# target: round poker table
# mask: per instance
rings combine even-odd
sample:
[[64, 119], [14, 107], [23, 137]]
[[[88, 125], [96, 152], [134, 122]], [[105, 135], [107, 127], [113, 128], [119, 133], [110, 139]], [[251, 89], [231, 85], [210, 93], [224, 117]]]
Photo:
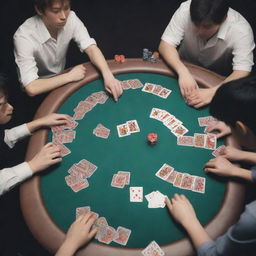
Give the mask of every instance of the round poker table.
[[[65, 144], [71, 151], [70, 155], [65, 156], [60, 164], [29, 180], [21, 186], [20, 201], [25, 220], [34, 237], [46, 248], [52, 253], [56, 252], [63, 241], [67, 230], [74, 220], [77, 207], [90, 206], [91, 210], [106, 218], [109, 225], [115, 228], [122, 226], [132, 230], [127, 246], [120, 245], [113, 242], [107, 245], [94, 240], [79, 250], [78, 255], [101, 256], [130, 255], [141, 255], [141, 251], [153, 240], [157, 242], [167, 255], [177, 255], [186, 256], [196, 254], [192, 244], [181, 226], [174, 221], [168, 212], [167, 207], [154, 209], [148, 208], [146, 199], [139, 203], [129, 201], [129, 186], [142, 186], [144, 195], [157, 190], [171, 198], [176, 193], [186, 195], [193, 205], [200, 221], [213, 239], [224, 233], [238, 218], [243, 209], [244, 197], [244, 188], [241, 184], [219, 178], [213, 175], [207, 175], [203, 170], [203, 164], [213, 157], [210, 150], [193, 147], [177, 146], [177, 139], [161, 122], [149, 117], [152, 107], [166, 110], [177, 117], [189, 131], [186, 135], [203, 132], [204, 127], [199, 127], [197, 117], [210, 115], [207, 107], [197, 110], [186, 105], [180, 94], [176, 76], [162, 60], [154, 64], [138, 59], [127, 59], [125, 63], [119, 65], [113, 61], [107, 61], [115, 77], [120, 80], [139, 79], [143, 84], [147, 82], [161, 85], [172, 90], [168, 98], [164, 99], [152, 94], [146, 93], [139, 89], [127, 89], [116, 103], [111, 97], [103, 104], [96, 105], [82, 120], [78, 120], [79, 125], [75, 128], [76, 137], [72, 143]], [[103, 81], [98, 71], [89, 63], [85, 63], [87, 74], [84, 80], [66, 85], [51, 92], [42, 103], [37, 112], [35, 118], [54, 112], [64, 113], [72, 116], [78, 103], [95, 92], [104, 90]], [[204, 194], [178, 188], [156, 177], [155, 173], [165, 163], [171, 165], [177, 171], [206, 178], [206, 186]], [[87, 159], [98, 167], [95, 173], [88, 179], [89, 187], [76, 193], [71, 190], [65, 182], [69, 167], [83, 159]], [[221, 82], [224, 78], [214, 73], [185, 62], [185, 64], [201, 87], [211, 87]], [[52, 135], [51, 131], [45, 129], [38, 131], [31, 137], [27, 151], [26, 159], [31, 159], [47, 141], [51, 141]], [[129, 120], [137, 120], [141, 131], [119, 139], [116, 126]], [[112, 187], [111, 182], [113, 175], [119, 171], [131, 171], [130, 185], [126, 185], [123, 189]], [[93, 129], [100, 123], [111, 130], [109, 138], [104, 139], [94, 136]], [[153, 146], [148, 145], [146, 140], [147, 134], [155, 131], [158, 135], [158, 144]], [[227, 138], [226, 141], [218, 140], [218, 146], [224, 143], [232, 145], [232, 138]]]

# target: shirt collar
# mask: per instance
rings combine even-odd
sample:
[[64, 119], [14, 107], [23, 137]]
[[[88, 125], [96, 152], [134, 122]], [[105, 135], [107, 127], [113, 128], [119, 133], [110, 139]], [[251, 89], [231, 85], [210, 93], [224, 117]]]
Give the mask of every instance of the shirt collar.
[[217, 37], [220, 39], [224, 40], [226, 37], [229, 27], [230, 21], [229, 22], [230, 18], [228, 14], [227, 12], [227, 16], [225, 20], [221, 25], [218, 32]]
[[49, 32], [45, 25], [40, 16], [37, 16], [37, 27], [38, 33], [39, 39], [42, 44], [49, 40], [51, 37], [50, 33]]

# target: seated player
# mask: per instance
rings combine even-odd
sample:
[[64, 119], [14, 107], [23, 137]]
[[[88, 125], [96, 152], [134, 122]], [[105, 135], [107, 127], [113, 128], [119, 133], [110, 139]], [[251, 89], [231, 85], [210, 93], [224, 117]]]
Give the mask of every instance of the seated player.
[[72, 224], [69, 229], [66, 235], [65, 239], [63, 243], [55, 255], [56, 256], [70, 256], [74, 255], [77, 250], [82, 246], [89, 242], [96, 234], [97, 233], [97, 229], [92, 227], [96, 219], [93, 215], [92, 213], [87, 213], [87, 214], [79, 216]]
[[159, 51], [165, 60], [176, 72], [178, 76], [178, 81], [181, 93], [185, 101], [192, 107], [199, 108], [210, 103], [217, 89], [222, 84], [216, 84], [216, 86], [208, 89], [199, 88], [196, 81], [181, 60], [181, 59], [206, 68], [211, 70], [219, 74], [227, 76], [223, 83], [250, 75], [253, 64], [253, 50], [255, 46], [254, 42], [252, 29], [247, 21], [237, 12], [229, 7], [227, 0], [190, 0], [185, 2], [177, 9], [162, 36], [159, 47]]
[[[58, 163], [62, 160], [59, 147], [51, 143], [46, 144], [31, 160], [22, 163], [18, 165], [6, 168], [11, 161], [12, 155], [9, 148], [13, 148], [16, 142], [25, 137], [31, 135], [31, 133], [42, 127], [66, 124], [68, 119], [67, 115], [59, 114], [51, 114], [46, 116], [25, 124], [9, 129], [4, 130], [0, 127], [0, 134], [1, 138], [0, 143], [1, 156], [0, 167], [0, 195], [6, 192], [19, 183], [26, 179], [30, 177], [34, 174], [43, 170], [54, 164]], [[13, 107], [8, 103], [7, 98], [7, 94], [4, 87], [5, 85], [5, 80], [3, 76], [0, 76], [0, 125], [6, 124], [11, 120], [13, 112]]]
[[[233, 151], [233, 157], [237, 153], [242, 155], [230, 160], [242, 160], [247, 162], [252, 165], [251, 171], [234, 165], [229, 159], [231, 158], [226, 155], [212, 159], [206, 163], [204, 169], [207, 172], [222, 176], [241, 178], [249, 182], [256, 182], [256, 159], [255, 155], [256, 147], [256, 116], [250, 111], [256, 107], [256, 77], [247, 77], [224, 84], [218, 89], [210, 105], [210, 111], [213, 116], [229, 125], [232, 131], [233, 136], [240, 145], [248, 150], [243, 152], [241, 150]], [[256, 200], [246, 205], [245, 209], [237, 223], [232, 226], [225, 234], [219, 237], [214, 242], [204, 229], [197, 218], [194, 210], [188, 199], [183, 195], [179, 195], [175, 194], [172, 200], [167, 199], [166, 202], [170, 212], [174, 219], [180, 223], [185, 229], [189, 235], [197, 251], [199, 256], [226, 256], [247, 255], [245, 256], [255, 255], [256, 245]]]
[[76, 66], [66, 73], [60, 73], [64, 70], [66, 59], [66, 54], [69, 44], [72, 39], [76, 42], [81, 51], [86, 53], [89, 57], [91, 61], [101, 72], [104, 80], [105, 88], [108, 92], [112, 94], [116, 101], [122, 93], [122, 89], [121, 84], [112, 74], [102, 53], [96, 44], [95, 40], [89, 36], [87, 29], [74, 12], [70, 10], [70, 4], [71, 0], [34, 0], [34, 4], [37, 15], [28, 19], [19, 27], [14, 36], [14, 50], [15, 58], [18, 68], [20, 80], [29, 96], [34, 96], [52, 90], [70, 82], [82, 80], [86, 75], [86, 68], [82, 65]]

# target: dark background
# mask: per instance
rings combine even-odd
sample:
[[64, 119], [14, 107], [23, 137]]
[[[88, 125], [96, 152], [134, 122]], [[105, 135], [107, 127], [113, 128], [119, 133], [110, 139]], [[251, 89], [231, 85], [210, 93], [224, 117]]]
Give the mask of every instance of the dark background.
[[[72, 8], [78, 16], [85, 24], [91, 36], [96, 39], [98, 45], [107, 59], [113, 59], [114, 54], [123, 54], [128, 58], [141, 58], [143, 48], [148, 48], [152, 50], [157, 50], [161, 36], [171, 17], [182, 1], [180, 0], [96, 0], [92, 1], [86, 0], [72, 0]], [[15, 107], [15, 112], [14, 117], [10, 124], [11, 127], [32, 120], [35, 112], [41, 102], [46, 95], [38, 96], [30, 98], [22, 91], [17, 79], [16, 68], [13, 53], [13, 43], [12, 39], [13, 35], [19, 26], [28, 18], [34, 14], [32, 0], [6, 0], [0, 2], [0, 72], [4, 72], [9, 78], [8, 88], [9, 96], [9, 102]], [[22, 256], [44, 256], [50, 254], [38, 244], [32, 236], [25, 224], [19, 206], [19, 189], [17, 187], [0, 198], [0, 255], [9, 256], [13, 255]], [[251, 25], [256, 36], [256, 21], [255, 17], [256, 5], [256, 0], [235, 0], [231, 2], [231, 7], [241, 13], [248, 21]], [[68, 67], [88, 61], [87, 56], [79, 51], [75, 44], [71, 43], [68, 53], [67, 66]], [[23, 161], [27, 143], [26, 141], [16, 146], [13, 163], [19, 163]], [[254, 67], [253, 74], [256, 71]]]

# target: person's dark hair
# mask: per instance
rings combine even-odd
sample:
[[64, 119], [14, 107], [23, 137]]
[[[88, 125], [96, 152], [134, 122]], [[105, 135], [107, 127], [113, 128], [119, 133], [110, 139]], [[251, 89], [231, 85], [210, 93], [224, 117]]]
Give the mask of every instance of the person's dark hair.
[[241, 121], [247, 126], [256, 134], [256, 117], [255, 113], [256, 105], [256, 76], [251, 76], [243, 78], [237, 80], [231, 81], [222, 85], [216, 92], [210, 105], [210, 111], [211, 115], [231, 126], [234, 127], [237, 121]]
[[[34, 5], [40, 12], [44, 13], [45, 9], [52, 6], [53, 2], [57, 0], [33, 0], [34, 4]], [[59, 0], [63, 5], [66, 1], [70, 2], [72, 0]]]
[[6, 87], [7, 82], [7, 78], [4, 74], [0, 73], [0, 94], [3, 96], [7, 97], [8, 95]]
[[221, 24], [227, 14], [229, 7], [228, 0], [192, 0], [191, 3], [190, 7], [190, 11], [191, 19], [194, 24], [199, 24], [203, 21], [210, 21], [214, 23], [215, 24]]

